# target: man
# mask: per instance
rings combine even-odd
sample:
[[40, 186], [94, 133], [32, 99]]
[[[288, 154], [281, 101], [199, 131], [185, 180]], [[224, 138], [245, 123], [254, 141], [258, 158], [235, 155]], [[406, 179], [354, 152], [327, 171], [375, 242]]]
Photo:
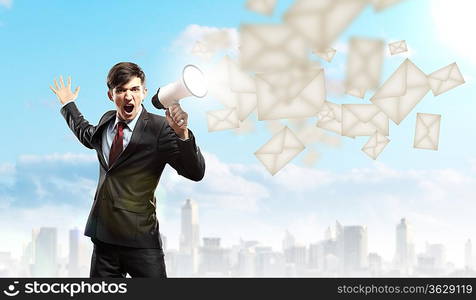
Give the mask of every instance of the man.
[[90, 125], [77, 108], [75, 101], [78, 96], [79, 87], [72, 93], [70, 77], [66, 86], [62, 78], [54, 83], [55, 87], [49, 86], [63, 105], [61, 112], [70, 128], [84, 146], [96, 150], [100, 166], [100, 175], [95, 197], [85, 230], [85, 235], [90, 237], [95, 245], [91, 261], [90, 277], [125, 277], [127, 273], [133, 277], [166, 277], [166, 272], [158, 222], [155, 211], [157, 203], [154, 194], [165, 165], [170, 164], [180, 175], [198, 182], [204, 177], [205, 165], [200, 149], [196, 145], [194, 135], [187, 127], [188, 116], [178, 104], [168, 109], [165, 118], [146, 111], [142, 103], [147, 94], [145, 75], [138, 65], [128, 62], [115, 64], [107, 76], [108, 98], [115, 103], [116, 110], [106, 112], [101, 118], [97, 126]]

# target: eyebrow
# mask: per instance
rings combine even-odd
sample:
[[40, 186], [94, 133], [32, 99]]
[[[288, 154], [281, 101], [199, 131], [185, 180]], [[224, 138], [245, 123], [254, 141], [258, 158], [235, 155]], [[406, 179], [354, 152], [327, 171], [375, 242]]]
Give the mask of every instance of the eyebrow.
[[[129, 89], [139, 88], [142, 86], [134, 86]], [[123, 87], [116, 87], [116, 89], [126, 89], [126, 88], [122, 86]]]

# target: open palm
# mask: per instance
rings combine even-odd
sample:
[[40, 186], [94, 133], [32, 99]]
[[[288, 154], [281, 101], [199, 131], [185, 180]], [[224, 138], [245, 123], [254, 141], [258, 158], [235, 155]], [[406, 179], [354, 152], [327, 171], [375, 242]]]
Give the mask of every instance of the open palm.
[[60, 76], [59, 85], [56, 80], [55, 78], [54, 82], [55, 88], [53, 88], [50, 84], [50, 88], [55, 94], [62, 104], [75, 100], [78, 96], [78, 95], [80, 88], [79, 86], [75, 89], [74, 94], [71, 90], [71, 77], [68, 77], [68, 81], [66, 87], [64, 83], [62, 76]]

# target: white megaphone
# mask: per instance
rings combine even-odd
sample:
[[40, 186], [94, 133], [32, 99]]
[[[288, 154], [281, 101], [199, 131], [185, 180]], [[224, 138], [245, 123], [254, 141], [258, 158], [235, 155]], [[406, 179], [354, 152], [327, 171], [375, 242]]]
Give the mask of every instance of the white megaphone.
[[155, 107], [159, 109], [166, 109], [177, 103], [182, 99], [189, 96], [194, 96], [200, 98], [205, 97], [208, 91], [204, 75], [200, 69], [193, 65], [189, 64], [184, 67], [181, 78], [174, 82], [161, 87], [158, 91], [152, 98], [152, 102]]

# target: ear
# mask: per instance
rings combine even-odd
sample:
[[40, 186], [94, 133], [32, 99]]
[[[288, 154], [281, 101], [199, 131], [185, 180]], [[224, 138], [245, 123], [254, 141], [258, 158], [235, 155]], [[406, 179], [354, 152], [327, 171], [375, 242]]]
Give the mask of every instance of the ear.
[[114, 102], [113, 97], [112, 99], [112, 94], [111, 90], [108, 90], [107, 94], [109, 99], [113, 102]]
[[148, 91], [148, 89], [144, 87], [144, 99], [147, 95]]

